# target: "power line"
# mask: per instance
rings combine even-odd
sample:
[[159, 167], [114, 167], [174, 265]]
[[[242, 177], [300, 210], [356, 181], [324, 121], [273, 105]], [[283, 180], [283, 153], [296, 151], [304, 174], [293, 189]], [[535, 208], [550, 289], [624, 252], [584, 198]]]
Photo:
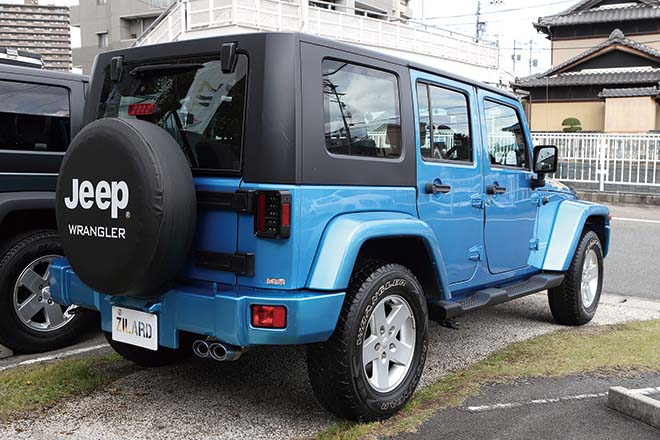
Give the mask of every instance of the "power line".
[[[571, 50], [580, 49], [593, 49], [598, 45], [593, 45], [591, 46], [584, 46], [566, 47], [554, 48], [550, 47], [534, 49], [534, 52], [543, 51]], [[660, 39], [656, 40], [646, 41], [642, 43], [637, 43], [640, 44], [647, 45], [653, 43], [660, 43]], [[513, 50], [516, 48], [506, 47], [500, 47], [500, 50]]]
[[[493, 11], [481, 12], [481, 15], [486, 15], [518, 11], [544, 7], [567, 3], [574, 3], [576, 0], [562, 0], [562, 1], [522, 7], [505, 9]], [[445, 16], [427, 17], [426, 20], [432, 20], [454, 18], [470, 17], [475, 14], [458, 14], [460, 15]]]

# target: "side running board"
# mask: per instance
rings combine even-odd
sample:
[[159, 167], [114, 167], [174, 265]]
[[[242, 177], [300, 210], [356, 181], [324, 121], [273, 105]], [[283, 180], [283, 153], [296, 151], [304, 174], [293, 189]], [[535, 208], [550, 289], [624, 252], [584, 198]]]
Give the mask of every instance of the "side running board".
[[559, 286], [563, 282], [564, 274], [538, 274], [522, 282], [502, 288], [490, 288], [478, 291], [467, 297], [456, 301], [433, 300], [428, 304], [430, 319], [440, 322], [459, 316], [467, 312], [499, 304], [535, 293]]

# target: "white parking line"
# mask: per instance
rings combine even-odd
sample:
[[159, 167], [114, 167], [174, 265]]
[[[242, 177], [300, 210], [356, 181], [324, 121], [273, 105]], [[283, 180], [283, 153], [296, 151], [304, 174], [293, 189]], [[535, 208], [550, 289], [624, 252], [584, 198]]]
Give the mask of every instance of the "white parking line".
[[35, 364], [69, 357], [84, 353], [98, 350], [104, 348], [109, 347], [109, 344], [101, 344], [97, 345], [71, 350], [64, 352], [51, 355], [44, 356], [15, 363], [3, 366], [0, 367], [0, 371], [3, 371], [21, 366]]
[[639, 219], [620, 217], [613, 217], [612, 220], [623, 221], [636, 222], [645, 223], [660, 224], [660, 220], [655, 220]]
[[479, 406], [469, 406], [464, 409], [470, 412], [481, 412], [502, 409], [508, 409], [529, 406], [563, 402], [574, 401], [606, 397], [608, 392], [601, 393], [583, 394], [563, 397], [531, 400], [527, 402], [505, 403]]

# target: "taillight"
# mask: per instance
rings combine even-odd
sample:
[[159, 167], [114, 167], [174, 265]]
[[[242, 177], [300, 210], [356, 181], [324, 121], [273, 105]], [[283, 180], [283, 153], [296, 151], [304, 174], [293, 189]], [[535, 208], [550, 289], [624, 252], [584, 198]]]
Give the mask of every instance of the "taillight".
[[282, 329], [286, 327], [286, 308], [282, 306], [252, 305], [251, 308], [251, 321], [253, 327]]
[[151, 115], [155, 113], [155, 103], [142, 103], [138, 104], [128, 104], [128, 116], [144, 116]]
[[257, 191], [255, 195], [256, 201], [255, 224], [255, 236], [262, 238], [287, 238], [290, 236], [291, 216], [291, 194], [286, 191]]

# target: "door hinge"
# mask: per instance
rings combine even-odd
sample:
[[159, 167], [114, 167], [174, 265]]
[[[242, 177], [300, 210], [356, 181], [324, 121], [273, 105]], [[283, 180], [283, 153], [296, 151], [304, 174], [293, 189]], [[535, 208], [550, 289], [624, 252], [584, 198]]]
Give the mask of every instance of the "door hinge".
[[533, 205], [538, 207], [542, 206], [544, 197], [543, 197], [537, 192], [532, 195], [530, 199]]
[[200, 251], [196, 253], [196, 264], [198, 267], [227, 272], [232, 272], [240, 276], [253, 277], [255, 264], [255, 253], [244, 253], [228, 254]]
[[239, 191], [233, 192], [196, 191], [198, 207], [209, 208], [213, 209], [234, 211], [240, 213], [253, 213], [254, 209], [254, 191], [237, 190]]
[[469, 260], [474, 261], [481, 261], [483, 258], [483, 246], [478, 245], [471, 248], [470, 247], [469, 254]]
[[472, 207], [479, 209], [484, 209], [484, 206], [485, 198], [484, 194], [473, 194], [471, 197], [471, 203]]
[[539, 248], [539, 239], [535, 238], [534, 238], [529, 241], [529, 249], [532, 250], [538, 250]]

